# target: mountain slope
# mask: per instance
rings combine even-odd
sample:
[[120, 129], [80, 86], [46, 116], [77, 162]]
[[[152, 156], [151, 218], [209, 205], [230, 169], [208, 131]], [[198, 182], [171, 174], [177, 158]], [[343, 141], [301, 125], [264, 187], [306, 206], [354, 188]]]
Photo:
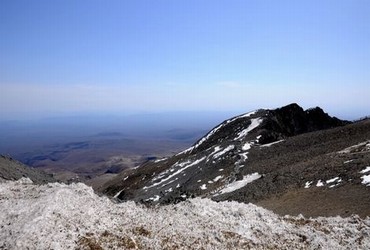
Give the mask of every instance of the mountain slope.
[[[170, 158], [147, 163], [136, 169], [125, 171], [112, 181], [106, 184], [101, 191], [122, 200], [133, 200], [151, 203], [174, 203], [192, 197], [198, 196], [211, 198], [217, 201], [230, 200], [245, 202], [256, 202], [277, 212], [292, 214], [302, 213], [315, 216], [357, 213], [364, 216], [370, 214], [370, 199], [367, 185], [361, 182], [367, 176], [367, 172], [361, 173], [370, 163], [366, 140], [370, 137], [370, 125], [368, 120], [352, 124], [329, 116], [320, 108], [304, 110], [295, 103], [282, 108], [273, 110], [260, 110], [229, 119], [214, 128], [190, 148]], [[324, 194], [319, 200], [323, 202], [327, 199], [334, 199], [344, 193], [356, 190], [356, 195], [344, 200], [342, 204], [326, 204], [321, 210], [310, 206], [296, 206], [300, 196], [308, 199], [312, 196], [319, 197], [314, 191]], [[344, 153], [343, 149], [359, 143], [364, 143], [365, 147], [360, 154]], [[282, 205], [280, 196], [293, 200]], [[294, 195], [291, 193], [303, 191], [304, 195]], [[360, 202], [355, 206], [353, 202]]]
[[0, 155], [0, 183], [1, 181], [10, 180], [17, 180], [26, 177], [30, 179], [35, 183], [40, 183], [40, 184], [44, 183], [55, 182], [56, 180], [50, 175], [45, 173], [45, 172], [32, 168], [28, 167], [17, 161], [11, 158], [6, 156]]

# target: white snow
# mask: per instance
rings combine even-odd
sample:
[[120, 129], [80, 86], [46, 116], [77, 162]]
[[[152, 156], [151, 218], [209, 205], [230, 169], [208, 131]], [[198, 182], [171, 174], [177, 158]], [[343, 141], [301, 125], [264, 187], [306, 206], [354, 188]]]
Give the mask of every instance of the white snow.
[[262, 123], [263, 119], [261, 118], [254, 118], [256, 119], [251, 119], [251, 123], [248, 127], [248, 128], [245, 129], [238, 133], [238, 135], [235, 139], [235, 140], [239, 140], [246, 136], [249, 132], [256, 128]]
[[239, 189], [256, 180], [260, 178], [261, 178], [261, 176], [260, 174], [256, 172], [249, 175], [243, 176], [243, 179], [241, 180], [230, 183], [218, 192], [218, 194], [223, 194], [232, 192]]
[[[180, 166], [182, 167], [179, 169], [174, 173], [163, 179], [158, 182], [155, 183], [148, 187], [145, 186], [143, 189], [148, 189], [159, 185], [171, 179], [175, 176], [181, 173], [188, 168], [193, 166], [196, 165], [202, 161], [206, 159], [206, 157], [201, 158], [189, 164], [189, 162], [186, 162], [186, 164]], [[162, 187], [169, 184], [170, 182], [162, 185]], [[187, 164], [189, 165], [186, 165]]]
[[326, 184], [329, 184], [335, 182], [341, 182], [342, 181], [340, 177], [334, 177], [334, 178], [327, 180], [326, 179]]
[[266, 144], [261, 145], [260, 147], [269, 147], [276, 144], [283, 142], [285, 140], [280, 140], [278, 141], [277, 141]]
[[370, 186], [370, 173], [369, 175], [365, 175], [361, 176], [361, 179], [363, 179], [361, 183], [365, 185]]
[[[343, 180], [339, 177], [335, 177], [330, 179], [329, 179], [323, 182], [322, 180], [318, 180], [316, 186], [317, 187], [322, 187], [326, 184], [333, 184], [328, 187], [331, 188], [332, 188], [339, 185], [342, 181]], [[305, 184], [305, 188], [309, 188], [312, 185], [313, 181], [307, 181]]]
[[364, 174], [365, 173], [369, 172], [370, 170], [370, 166], [367, 166], [366, 168], [360, 171], [360, 173]]
[[202, 190], [206, 190], [207, 188], [206, 184], [204, 184], [200, 186], [201, 191]]
[[221, 175], [218, 176], [213, 179], [213, 182], [216, 182], [223, 178], [223, 176]]
[[243, 151], [246, 151], [250, 149], [251, 148], [251, 144], [252, 143], [248, 142], [244, 144], [242, 148]]
[[259, 143], [259, 141], [262, 136], [263, 135], [258, 135], [256, 138], [256, 142]]
[[241, 161], [244, 161], [248, 159], [248, 152], [243, 153], [239, 154], [241, 157], [242, 158]]
[[218, 158], [229, 151], [235, 148], [235, 147], [234, 145], [230, 145], [226, 147], [226, 148], [219, 152], [213, 155], [214, 160], [215, 159]]
[[107, 198], [96, 195], [91, 188], [81, 183], [68, 185], [55, 183], [41, 186], [18, 182], [6, 182], [0, 184], [0, 249], [37, 249], [41, 250], [52, 249], [91, 249], [93, 245], [95, 249], [283, 249], [370, 249], [370, 218], [364, 219], [354, 216], [345, 219], [338, 217], [307, 219], [302, 216], [294, 217], [289, 216], [281, 217], [269, 211], [251, 204], [232, 202], [214, 202], [208, 199], [192, 199], [172, 205], [149, 208], [130, 202], [116, 204]]
[[168, 158], [160, 158], [162, 159], [157, 159], [153, 161], [156, 163], [161, 162], [166, 160]]
[[114, 198], [116, 198], [125, 190], [123, 189], [121, 190], [114, 195]]
[[243, 118], [249, 117], [257, 112], [257, 111], [258, 110], [254, 111], [241, 115], [236, 117], [229, 121], [232, 122], [238, 119]]
[[305, 187], [303, 188], [309, 188], [313, 182], [314, 181], [308, 181], [305, 183]]
[[[227, 120], [216, 127], [214, 128], [209, 132], [202, 138], [193, 146], [175, 155], [179, 155], [190, 152], [195, 149], [197, 148], [206, 141], [213, 135], [223, 127], [226, 125], [239, 119], [249, 117], [257, 112], [257, 110], [256, 110], [233, 118], [228, 120]], [[252, 123], [254, 119], [252, 119]], [[251, 131], [253, 129], [252, 127]]]
[[347, 164], [354, 161], [353, 159], [345, 161], [342, 163]]
[[155, 197], [151, 198], [150, 199], [150, 200], [155, 201], [159, 201], [160, 197], [159, 195], [155, 195]]
[[320, 180], [319, 180], [316, 185], [316, 187], [320, 187], [324, 186], [324, 183]]
[[340, 151], [338, 151], [338, 153], [345, 154], [351, 153], [351, 152], [356, 150], [362, 147], [367, 147], [368, 149], [368, 145], [369, 141], [364, 141], [366, 142], [362, 142], [352, 146], [346, 148]]

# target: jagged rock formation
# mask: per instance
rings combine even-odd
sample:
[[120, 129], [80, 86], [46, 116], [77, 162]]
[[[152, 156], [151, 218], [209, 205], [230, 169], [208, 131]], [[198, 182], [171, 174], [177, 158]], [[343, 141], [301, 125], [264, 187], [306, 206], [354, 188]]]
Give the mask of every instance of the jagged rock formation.
[[[233, 200], [244, 202], [260, 202], [267, 207], [274, 203], [270, 208], [278, 212], [296, 214], [302, 212], [308, 215], [331, 215], [335, 213], [345, 215], [356, 212], [361, 215], [370, 215], [370, 209], [361, 209], [367, 206], [370, 207], [370, 198], [366, 182], [361, 181], [366, 178], [367, 171], [361, 174], [370, 164], [370, 145], [365, 142], [370, 136], [370, 122], [367, 120], [353, 124], [331, 117], [318, 107], [305, 111], [295, 103], [275, 110], [260, 110], [229, 119], [217, 126], [188, 149], [172, 157], [149, 162], [138, 168], [122, 172], [118, 177], [106, 184], [101, 191], [122, 200], [133, 200], [149, 203], [172, 203], [198, 196], [211, 198], [216, 201]], [[337, 208], [321, 206], [322, 210], [316, 208], [305, 211], [302, 204], [301, 210], [295, 209], [298, 205], [280, 205], [281, 200], [271, 200], [294, 191], [302, 191], [303, 195], [292, 195], [293, 204], [301, 197], [308, 199], [312, 196], [321, 197], [316, 192], [324, 195], [322, 199], [336, 199], [337, 193], [342, 192], [342, 198], [345, 190], [353, 190], [358, 194], [342, 202], [347, 203]], [[361, 143], [365, 143], [361, 158], [350, 153], [337, 153], [348, 147]], [[361, 200], [361, 207], [352, 203]], [[316, 189], [322, 185], [322, 189]]]

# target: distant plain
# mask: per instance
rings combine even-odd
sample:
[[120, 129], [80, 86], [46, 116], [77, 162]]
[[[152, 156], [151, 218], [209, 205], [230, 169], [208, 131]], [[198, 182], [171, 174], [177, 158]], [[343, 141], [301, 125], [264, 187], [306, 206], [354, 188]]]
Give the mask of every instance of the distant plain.
[[78, 179], [86, 181], [99, 177], [104, 179], [103, 175], [113, 175], [126, 168], [132, 168], [150, 159], [169, 156], [191, 145], [212, 127], [233, 114], [229, 112], [170, 112], [166, 113], [127, 115], [85, 115], [62, 117], [51, 117], [26, 121], [0, 121], [0, 154], [8, 155], [32, 167], [39, 168], [53, 174], [57, 178], [64, 181]]

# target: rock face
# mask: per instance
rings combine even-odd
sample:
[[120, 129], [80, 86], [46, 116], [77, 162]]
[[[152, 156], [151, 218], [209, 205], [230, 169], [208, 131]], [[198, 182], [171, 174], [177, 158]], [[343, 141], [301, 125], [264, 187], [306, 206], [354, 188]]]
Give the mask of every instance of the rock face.
[[[191, 147], [170, 158], [151, 161], [135, 169], [124, 171], [103, 187], [102, 192], [122, 200], [132, 200], [148, 203], [173, 203], [197, 196], [210, 198], [217, 201], [234, 200], [241, 202], [259, 203], [279, 213], [289, 214], [322, 215], [346, 215], [357, 213], [364, 216], [370, 214], [370, 198], [367, 182], [367, 171], [360, 173], [370, 165], [370, 144], [366, 143], [370, 136], [370, 122], [366, 120], [354, 124], [331, 117], [318, 107], [305, 111], [295, 103], [275, 110], [258, 110], [229, 119], [214, 128]], [[316, 203], [329, 199], [336, 200], [340, 193], [342, 197], [354, 190], [356, 195], [349, 196], [334, 208], [327, 204], [322, 204], [321, 209], [302, 204], [300, 210], [294, 210], [301, 199], [308, 200], [312, 197], [321, 197]], [[360, 143], [364, 145], [361, 152], [339, 153], [345, 149]], [[281, 199], [286, 194], [291, 201], [283, 203]]]
[[293, 136], [309, 132], [332, 128], [344, 125], [350, 123], [345, 121], [340, 120], [334, 117], [331, 117], [320, 108], [318, 107], [310, 109], [304, 111], [299, 105], [295, 104], [290, 104], [290, 105], [270, 111], [270, 116], [266, 121], [264, 125], [265, 133], [264, 132], [260, 142], [263, 144], [271, 142], [281, 139], [283, 139], [288, 136]]
[[41, 184], [52, 182], [56, 181], [51, 175], [47, 174], [42, 171], [28, 167], [10, 157], [0, 155], [0, 182], [6, 180], [16, 180], [20, 179], [24, 177], [31, 179], [34, 183]]

